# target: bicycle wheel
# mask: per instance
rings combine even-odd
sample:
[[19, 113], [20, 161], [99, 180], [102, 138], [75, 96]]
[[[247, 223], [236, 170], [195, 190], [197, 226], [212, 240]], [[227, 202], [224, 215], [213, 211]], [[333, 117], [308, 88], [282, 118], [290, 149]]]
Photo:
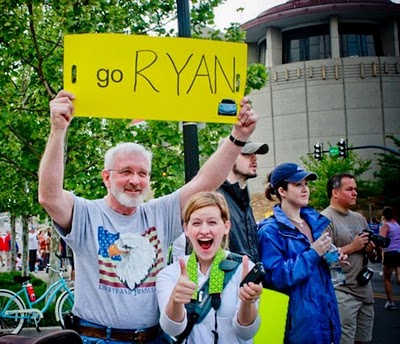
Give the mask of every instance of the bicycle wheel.
[[72, 311], [72, 310], [74, 303], [74, 288], [70, 288], [70, 290], [65, 291], [58, 297], [55, 308], [55, 315], [56, 319], [60, 324], [60, 326], [64, 329], [65, 329], [64, 318], [65, 315]]
[[22, 299], [13, 292], [8, 290], [0, 289], [0, 332], [10, 334], [18, 334], [22, 329], [24, 324], [24, 320], [22, 312], [26, 308], [25, 304]]

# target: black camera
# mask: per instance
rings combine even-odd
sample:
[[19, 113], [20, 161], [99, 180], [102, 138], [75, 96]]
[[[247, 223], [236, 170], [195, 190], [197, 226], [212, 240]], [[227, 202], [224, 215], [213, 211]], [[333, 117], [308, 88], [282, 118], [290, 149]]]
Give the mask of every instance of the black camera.
[[259, 262], [254, 265], [254, 266], [241, 282], [240, 284], [240, 288], [241, 287], [246, 283], [252, 282], [256, 284], [260, 283], [262, 281], [264, 274], [265, 276], [265, 271], [263, 266], [261, 262]]
[[382, 248], [387, 248], [390, 244], [390, 238], [387, 238], [377, 234], [375, 234], [372, 230], [366, 229], [361, 232], [368, 233], [369, 235], [369, 240], [373, 242], [375, 245], [376, 246]]

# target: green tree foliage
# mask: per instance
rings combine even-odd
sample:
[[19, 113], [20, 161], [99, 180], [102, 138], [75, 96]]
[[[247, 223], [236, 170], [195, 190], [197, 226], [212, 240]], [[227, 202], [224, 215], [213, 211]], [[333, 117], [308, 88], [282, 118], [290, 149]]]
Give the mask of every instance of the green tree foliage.
[[[383, 205], [392, 205], [392, 206], [400, 204], [400, 181], [399, 177], [400, 169], [400, 157], [392, 153], [378, 153], [378, 163], [381, 169], [374, 174], [378, 179], [378, 186], [380, 191], [383, 196]], [[387, 137], [392, 140], [397, 147], [399, 147], [400, 152], [400, 140], [392, 135], [388, 135]]]
[[329, 205], [329, 201], [327, 197], [326, 185], [328, 180], [335, 174], [344, 173], [350, 173], [356, 178], [359, 195], [361, 197], [366, 194], [371, 187], [369, 183], [362, 180], [362, 176], [369, 168], [371, 161], [364, 161], [360, 158], [352, 151], [348, 151], [348, 157], [344, 159], [337, 156], [332, 157], [327, 154], [325, 154], [322, 161], [315, 160], [312, 156], [302, 157], [300, 158], [303, 163], [305, 169], [314, 172], [319, 176], [317, 180], [309, 183], [310, 189], [310, 206], [312, 206], [318, 210], [322, 210]]
[[245, 95], [249, 94], [252, 90], [259, 90], [265, 86], [267, 79], [268, 81], [268, 76], [267, 71], [265, 66], [259, 63], [253, 63], [248, 66], [247, 73], [247, 82], [245, 90]]
[[[2, 171], [0, 182], [0, 210], [9, 212], [15, 216], [45, 215], [37, 200], [37, 173], [41, 156], [49, 133], [49, 102], [62, 87], [63, 67], [63, 38], [65, 34], [94, 33], [113, 33], [150, 34], [165, 36], [176, 36], [175, 29], [166, 30], [166, 25], [176, 18], [176, 0], [164, 0], [120, 1], [116, 0], [0, 0], [0, 167]], [[152, 150], [154, 154], [152, 177], [152, 187], [156, 196], [168, 193], [183, 185], [184, 181], [183, 150], [183, 140], [178, 128], [178, 123], [149, 121], [135, 126], [128, 120], [89, 118], [74, 118], [70, 126], [66, 148], [66, 166], [63, 186], [79, 195], [92, 199], [102, 197], [105, 193], [100, 174], [105, 150], [119, 142], [133, 140]], [[199, 32], [207, 25], [212, 25], [214, 18], [213, 8], [224, 2], [224, 0], [191, 1], [191, 24], [193, 32]], [[231, 126], [216, 124], [207, 124], [206, 129], [199, 131], [199, 149], [202, 162], [216, 149], [218, 139], [226, 134]], [[265, 69], [259, 66], [250, 73], [249, 86], [260, 87], [260, 75], [266, 78]], [[243, 40], [244, 36], [238, 25], [232, 24], [227, 36], [229, 40]]]

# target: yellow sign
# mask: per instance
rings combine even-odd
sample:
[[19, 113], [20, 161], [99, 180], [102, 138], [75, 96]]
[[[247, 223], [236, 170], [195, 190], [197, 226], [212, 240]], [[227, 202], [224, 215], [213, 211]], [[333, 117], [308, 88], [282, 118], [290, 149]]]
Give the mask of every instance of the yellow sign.
[[254, 344], [268, 343], [275, 344], [279, 344], [284, 343], [284, 336], [285, 332], [287, 311], [288, 309], [289, 297], [282, 293], [264, 288], [260, 300], [260, 304], [259, 311], [261, 319], [261, 325], [259, 330], [254, 338]]
[[234, 123], [239, 109], [239, 101], [243, 97], [246, 80], [247, 58], [247, 44], [185, 38], [154, 37], [117, 34], [82, 34], [80, 35], [66, 35], [64, 41], [64, 89], [77, 95], [74, 102], [76, 116], [146, 119], [172, 121], [217, 122]]

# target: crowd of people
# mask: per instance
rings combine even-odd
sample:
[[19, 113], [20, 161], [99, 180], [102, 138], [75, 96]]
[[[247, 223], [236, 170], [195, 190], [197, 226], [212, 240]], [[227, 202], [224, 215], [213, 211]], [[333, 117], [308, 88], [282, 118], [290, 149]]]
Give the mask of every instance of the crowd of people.
[[[75, 280], [74, 279], [73, 251], [61, 238], [58, 245], [52, 249], [51, 244], [52, 227], [40, 225], [30, 225], [28, 233], [28, 255], [26, 260], [27, 266], [27, 270], [32, 273], [45, 270], [47, 274], [49, 272], [47, 266], [50, 262], [50, 256], [51, 252], [55, 252], [56, 256], [60, 259], [60, 267], [63, 267], [67, 271], [71, 281]], [[11, 271], [14, 269], [18, 271], [22, 271], [24, 267], [23, 254], [17, 241], [21, 241], [21, 236], [16, 236], [15, 241], [15, 250], [13, 258], [11, 247], [12, 243], [11, 236], [12, 238], [11, 231], [7, 229], [5, 237], [0, 237], [0, 265], [3, 269], [3, 271]], [[15, 267], [11, 264], [14, 259]]]
[[[89, 200], [63, 189], [65, 143], [68, 127], [73, 119], [75, 95], [62, 90], [50, 103], [50, 135], [39, 167], [39, 201], [51, 218], [62, 241], [80, 258], [75, 260], [75, 301], [71, 328], [77, 330], [85, 343], [111, 344], [132, 343], [251, 343], [259, 328], [263, 326], [259, 313], [260, 298], [265, 287], [289, 296], [284, 343], [371, 343], [374, 318], [374, 311], [369, 262], [378, 256], [378, 247], [371, 238], [370, 225], [361, 214], [351, 210], [357, 200], [357, 185], [354, 176], [346, 173], [332, 176], [327, 182], [328, 207], [320, 213], [308, 206], [310, 195], [308, 184], [319, 177], [295, 163], [281, 163], [269, 174], [265, 197], [276, 203], [272, 215], [257, 224], [251, 206], [247, 180], [257, 176], [257, 155], [267, 154], [269, 145], [249, 141], [258, 119], [246, 97], [241, 100], [237, 123], [233, 125], [230, 135], [221, 141], [217, 149], [192, 180], [171, 194], [144, 202], [150, 183], [152, 153], [140, 144], [128, 142], [119, 144], [106, 152], [101, 175], [108, 194], [102, 199]], [[397, 309], [392, 296], [391, 277], [394, 271], [400, 284], [400, 229], [392, 208], [386, 206], [383, 213], [384, 224], [374, 229], [374, 233], [390, 240], [390, 245], [383, 249], [383, 277], [388, 300], [385, 309]], [[32, 262], [40, 256], [44, 264], [49, 261], [51, 230], [40, 232], [32, 231], [29, 236], [29, 255]], [[262, 283], [241, 282], [258, 261], [265, 269]], [[179, 239], [183, 248], [168, 266], [170, 246]], [[334, 280], [334, 273], [342, 276], [341, 281]], [[33, 272], [36, 267], [33, 262], [28, 268]]]

